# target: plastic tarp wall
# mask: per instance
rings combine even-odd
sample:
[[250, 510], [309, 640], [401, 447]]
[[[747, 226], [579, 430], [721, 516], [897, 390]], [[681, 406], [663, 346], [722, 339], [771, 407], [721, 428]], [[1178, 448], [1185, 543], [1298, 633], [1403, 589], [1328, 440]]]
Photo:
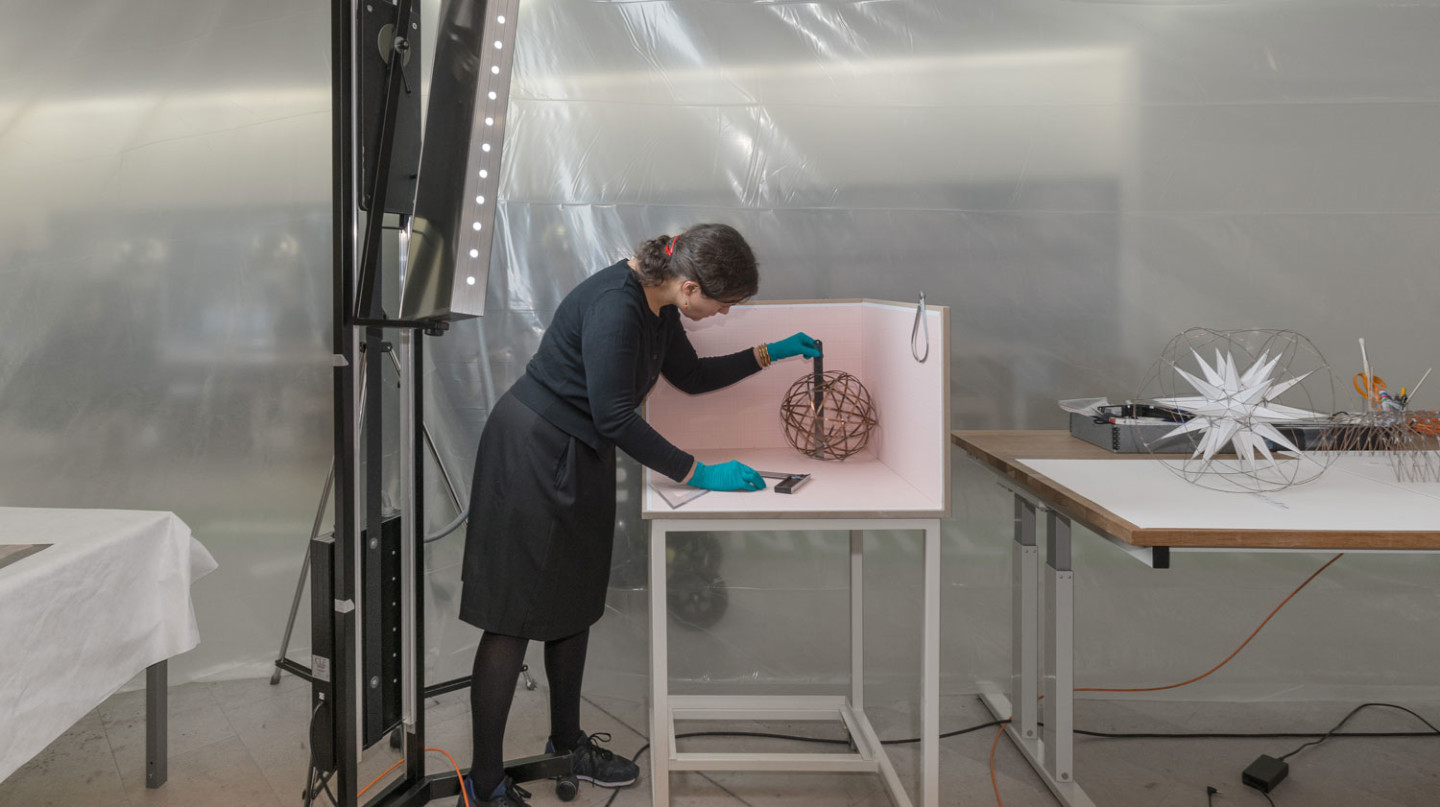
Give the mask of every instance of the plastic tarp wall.
[[[175, 511], [221, 564], [193, 590], [202, 644], [170, 665], [172, 680], [267, 675], [278, 648], [331, 455], [329, 14], [326, 5], [264, 0], [82, 0], [65, 3], [24, 0], [5, 4], [0, 90], [0, 353], [0, 503], [8, 506], [132, 508]], [[307, 622], [297, 627], [296, 651], [309, 644]]]
[[[1191, 326], [1290, 328], [1312, 337], [1348, 383], [1363, 335], [1390, 375], [1413, 381], [1437, 359], [1433, 310], [1440, 171], [1431, 146], [1439, 132], [1440, 9], [1433, 4], [1332, 3], [604, 2], [537, 0], [522, 5], [489, 314], [454, 330], [436, 346], [431, 382], [456, 448], [474, 446], [486, 406], [518, 375], [563, 294], [588, 273], [628, 254], [639, 240], [709, 219], [736, 224], [757, 249], [764, 299], [854, 297], [929, 301], [952, 306], [952, 424], [957, 428], [1060, 428], [1065, 422], [1055, 400], [1086, 395], [1131, 396], [1170, 337]], [[713, 686], [842, 684], [847, 676], [845, 535], [702, 536], [676, 542], [671, 575], [715, 568], [726, 604], [720, 615], [715, 593], [671, 619], [673, 675]], [[1146, 686], [1188, 679], [1225, 657], [1326, 555], [1186, 555], [1173, 571], [1153, 572], [1090, 535], [1077, 546], [1078, 678], [1086, 686]], [[1439, 612], [1430, 557], [1349, 556], [1297, 598], [1226, 672], [1168, 697], [1359, 697], [1359, 691], [1419, 689], [1433, 695], [1434, 648], [1407, 640], [1408, 626]], [[1010, 497], [970, 463], [957, 459], [954, 518], [945, 523], [944, 672], [947, 693], [1008, 675]], [[643, 695], [645, 526], [638, 517], [638, 473], [624, 459], [611, 609], [592, 644], [591, 682], [639, 701]], [[913, 695], [918, 654], [919, 539], [883, 534], [868, 550], [869, 670], [891, 693]], [[470, 648], [446, 637], [441, 663], [462, 671]]]
[[[1363, 335], [1381, 375], [1398, 387], [1436, 363], [1435, 256], [1440, 253], [1440, 84], [1440, 6], [1426, 2], [1073, 3], [1060, 0], [764, 3], [528, 1], [521, 8], [489, 314], [431, 343], [429, 422], [448, 467], [466, 484], [487, 407], [518, 376], [565, 291], [645, 238], [709, 219], [738, 225], [760, 255], [764, 298], [926, 297], [952, 308], [952, 424], [957, 428], [1060, 428], [1059, 397], [1131, 395], [1167, 340], [1189, 326], [1293, 328], [1315, 340], [1347, 382]], [[175, 680], [268, 673], [330, 458], [329, 10], [280, 2], [104, 0], [57, 4], [27, 0], [7, 5], [10, 38], [0, 99], [0, 356], [0, 504], [174, 509], [222, 564], [195, 591], [203, 644], [171, 667]], [[1309, 587], [1224, 671], [1172, 698], [1433, 696], [1440, 651], [1410, 634], [1440, 616], [1430, 557], [1349, 555]], [[1078, 679], [1083, 686], [1156, 685], [1191, 677], [1225, 656], [1322, 556], [1200, 554], [1155, 573], [1088, 535], [1077, 545]], [[844, 680], [846, 652], [844, 535], [730, 535], [678, 545], [676, 560], [722, 577], [727, 607], [690, 615], [705, 627], [673, 626], [674, 674], [711, 685], [828, 686]], [[957, 460], [954, 517], [945, 523], [943, 687], [958, 694], [1008, 673], [1010, 500], [984, 473]], [[611, 607], [592, 644], [591, 691], [639, 701], [645, 685], [644, 537], [634, 463], [624, 460]], [[910, 697], [918, 655], [918, 543], [906, 535], [880, 535], [869, 549], [870, 666], [888, 693]], [[464, 674], [477, 633], [455, 622], [459, 536], [432, 544], [429, 561], [431, 681]], [[432, 491], [431, 512], [447, 520], [443, 493]], [[306, 652], [303, 613], [293, 655]], [[1418, 404], [1438, 405], [1433, 379]]]

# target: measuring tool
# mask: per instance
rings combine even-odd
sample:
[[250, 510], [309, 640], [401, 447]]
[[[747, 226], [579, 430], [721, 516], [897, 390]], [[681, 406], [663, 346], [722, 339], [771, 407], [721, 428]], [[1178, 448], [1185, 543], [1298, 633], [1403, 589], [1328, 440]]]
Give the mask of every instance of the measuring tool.
[[765, 471], [758, 471], [759, 475], [765, 478], [780, 480], [774, 487], [775, 493], [790, 494], [811, 478], [811, 474]]

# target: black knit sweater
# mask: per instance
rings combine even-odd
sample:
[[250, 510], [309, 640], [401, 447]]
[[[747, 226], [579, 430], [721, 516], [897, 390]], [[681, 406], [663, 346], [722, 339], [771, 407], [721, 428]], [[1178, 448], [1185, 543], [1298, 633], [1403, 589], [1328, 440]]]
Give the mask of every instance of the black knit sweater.
[[698, 357], [681, 324], [679, 311], [672, 305], [663, 307], [658, 316], [651, 311], [637, 274], [623, 260], [596, 273], [579, 284], [562, 301], [524, 375], [515, 384], [511, 392], [545, 419], [595, 449], [608, 440], [643, 464], [679, 482], [689, 471], [694, 458], [667, 441], [640, 417], [637, 408], [662, 374], [678, 389], [693, 394], [726, 387], [761, 369], [751, 349], [720, 357]]

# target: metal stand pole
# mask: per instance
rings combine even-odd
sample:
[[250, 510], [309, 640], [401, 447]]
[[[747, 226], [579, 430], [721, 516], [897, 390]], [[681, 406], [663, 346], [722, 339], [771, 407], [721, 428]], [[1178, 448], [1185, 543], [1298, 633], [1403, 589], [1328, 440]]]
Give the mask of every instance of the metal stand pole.
[[150, 789], [161, 788], [168, 778], [168, 660], [162, 660], [149, 666], [146, 671], [146, 716], [145, 725], [146, 759], [146, 787]]
[[[271, 685], [279, 684], [281, 670], [290, 669], [296, 671], [287, 664], [288, 647], [309, 574], [310, 558], [307, 550], [279, 650], [275, 663], [276, 669], [270, 680]], [[314, 541], [319, 535], [333, 486], [335, 469], [332, 461], [320, 499], [309, 540]], [[424, 437], [440, 470], [452, 500], [460, 508], [460, 501], [449, 475], [426, 428]], [[365, 380], [368, 357], [368, 353], [361, 355], [359, 375], [361, 379], [360, 400], [365, 400], [366, 386]], [[357, 429], [363, 428], [365, 417], [365, 408], [361, 406]], [[392, 351], [391, 358], [396, 370], [400, 372], [400, 366]]]

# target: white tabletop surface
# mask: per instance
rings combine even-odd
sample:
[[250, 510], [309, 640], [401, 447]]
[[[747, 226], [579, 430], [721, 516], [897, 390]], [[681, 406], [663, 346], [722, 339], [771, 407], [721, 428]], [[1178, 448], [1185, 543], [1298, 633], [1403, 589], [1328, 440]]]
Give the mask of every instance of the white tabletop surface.
[[1389, 531], [1434, 531], [1440, 528], [1440, 483], [1397, 483], [1387, 460], [1375, 457], [1343, 456], [1315, 481], [1270, 493], [1220, 492], [1188, 483], [1156, 460], [1058, 459], [1024, 459], [1017, 461], [1142, 529], [1212, 529], [1356, 531], [1373, 530], [1380, 523]]
[[738, 460], [760, 471], [812, 474], [812, 478], [790, 495], [774, 492], [775, 479], [766, 479], [767, 489], [753, 492], [709, 492], [677, 508], [671, 508], [651, 486], [683, 487], [647, 468], [643, 513], [646, 518], [747, 517], [860, 517], [879, 515], [894, 517], [934, 517], [944, 503], [927, 496], [866, 451], [841, 461], [816, 460], [787, 447], [780, 449], [705, 450], [693, 452], [698, 460], [707, 464]]

